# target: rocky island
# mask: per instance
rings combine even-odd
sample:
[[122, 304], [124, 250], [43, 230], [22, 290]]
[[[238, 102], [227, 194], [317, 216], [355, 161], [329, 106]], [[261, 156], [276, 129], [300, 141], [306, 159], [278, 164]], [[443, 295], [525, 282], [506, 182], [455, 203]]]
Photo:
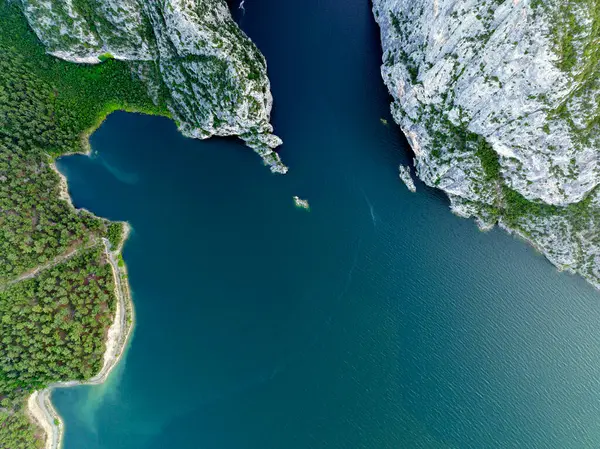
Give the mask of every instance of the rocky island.
[[404, 165], [400, 165], [399, 168], [399, 177], [400, 179], [412, 193], [416, 192], [416, 187], [412, 178], [411, 174], [411, 170], [409, 166]]
[[304, 199], [299, 198], [298, 196], [294, 196], [293, 198], [296, 207], [306, 209], [306, 210], [310, 209], [310, 207], [308, 201]]
[[516, 0], [504, 1], [490, 0], [455, 2], [447, 0], [374, 0], [373, 11], [380, 28], [384, 53], [381, 74], [393, 99], [392, 115], [406, 135], [413, 151], [417, 173], [422, 182], [447, 192], [451, 209], [460, 216], [476, 218], [482, 229], [495, 224], [526, 239], [547, 256], [557, 267], [579, 273], [600, 288], [600, 239], [597, 230], [600, 223], [599, 162], [600, 134], [599, 129], [600, 61], [598, 3], [594, 0]]

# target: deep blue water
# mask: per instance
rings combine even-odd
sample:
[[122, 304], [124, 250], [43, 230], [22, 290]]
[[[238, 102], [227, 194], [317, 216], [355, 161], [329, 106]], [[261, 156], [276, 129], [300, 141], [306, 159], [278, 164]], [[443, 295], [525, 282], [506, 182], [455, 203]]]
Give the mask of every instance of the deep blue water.
[[[471, 448], [600, 448], [600, 295], [579, 278], [558, 272], [529, 246], [498, 231], [480, 233], [472, 222], [452, 216], [443, 195], [418, 183], [418, 194], [410, 194], [397, 178], [397, 165], [411, 159], [406, 144], [388, 114], [389, 99], [379, 77], [380, 54], [377, 31], [366, 0], [247, 0], [245, 17], [236, 12], [238, 21], [267, 57], [275, 102], [272, 122], [285, 143], [280, 153], [291, 169], [287, 176], [271, 175], [256, 156], [235, 139], [196, 141], [183, 138], [169, 120], [115, 112], [92, 137], [93, 157], [75, 156], [59, 160], [59, 168], [67, 175], [74, 203], [107, 218], [130, 221], [134, 231], [125, 249], [138, 322], [126, 357], [105, 385], [58, 390], [52, 396], [66, 423], [65, 449], [262, 449], [361, 448], [384, 449], [448, 447]], [[293, 207], [293, 194], [310, 200], [310, 213]]]

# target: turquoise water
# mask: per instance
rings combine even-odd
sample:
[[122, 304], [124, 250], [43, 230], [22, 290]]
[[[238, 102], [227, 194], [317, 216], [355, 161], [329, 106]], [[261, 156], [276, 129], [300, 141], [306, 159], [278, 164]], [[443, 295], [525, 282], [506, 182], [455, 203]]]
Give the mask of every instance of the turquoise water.
[[[57, 390], [52, 397], [66, 423], [65, 449], [185, 449], [434, 448], [600, 448], [600, 295], [581, 279], [557, 271], [536, 251], [499, 231], [480, 233], [472, 222], [451, 215], [445, 196], [417, 182], [418, 193], [410, 194], [397, 178], [397, 165], [411, 159], [405, 142], [389, 116], [387, 95], [379, 77], [378, 33], [365, 0], [248, 1], [246, 15], [236, 18], [267, 56], [275, 101], [273, 124], [285, 143], [280, 152], [291, 170], [285, 177], [270, 174], [257, 157], [235, 139], [185, 140], [167, 119], [115, 112], [92, 137], [93, 157], [75, 156], [60, 159], [58, 168], [67, 175], [74, 204], [111, 219], [129, 220], [134, 231], [124, 250], [136, 309], [137, 326], [126, 357], [105, 385]], [[294, 208], [292, 195], [310, 200], [311, 212]]]

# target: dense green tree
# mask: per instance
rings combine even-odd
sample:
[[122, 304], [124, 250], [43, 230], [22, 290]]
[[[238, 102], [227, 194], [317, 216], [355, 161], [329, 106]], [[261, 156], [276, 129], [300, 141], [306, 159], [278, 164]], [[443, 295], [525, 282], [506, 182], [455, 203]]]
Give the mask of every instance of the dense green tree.
[[112, 224], [83, 211], [76, 211], [61, 196], [60, 177], [52, 168], [53, 158], [67, 153], [85, 151], [88, 135], [111, 111], [118, 109], [168, 115], [164, 105], [155, 105], [148, 96], [146, 86], [135, 76], [127, 63], [108, 58], [99, 65], [81, 65], [69, 63], [47, 55], [22, 15], [20, 3], [0, 0], [0, 449], [39, 448], [41, 431], [34, 428], [22, 410], [26, 395], [55, 381], [90, 378], [99, 370], [102, 364], [106, 333], [114, 312], [114, 281], [110, 267], [105, 259], [101, 238], [106, 236], [115, 248], [123, 237], [123, 224]]
[[41, 441], [36, 436], [35, 431], [27, 417], [17, 409], [8, 411], [0, 409], [0, 449], [29, 449], [40, 448], [43, 446]]

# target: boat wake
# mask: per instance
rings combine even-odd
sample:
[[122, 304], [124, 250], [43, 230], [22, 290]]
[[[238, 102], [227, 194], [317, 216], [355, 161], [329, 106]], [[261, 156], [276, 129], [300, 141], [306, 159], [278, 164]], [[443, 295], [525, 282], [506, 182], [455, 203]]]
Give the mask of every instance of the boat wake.
[[376, 227], [377, 222], [377, 218], [375, 212], [374, 213], [374, 208], [368, 197], [363, 189], [361, 187], [361, 191], [369, 208], [371, 217], [372, 218], [373, 226]]

